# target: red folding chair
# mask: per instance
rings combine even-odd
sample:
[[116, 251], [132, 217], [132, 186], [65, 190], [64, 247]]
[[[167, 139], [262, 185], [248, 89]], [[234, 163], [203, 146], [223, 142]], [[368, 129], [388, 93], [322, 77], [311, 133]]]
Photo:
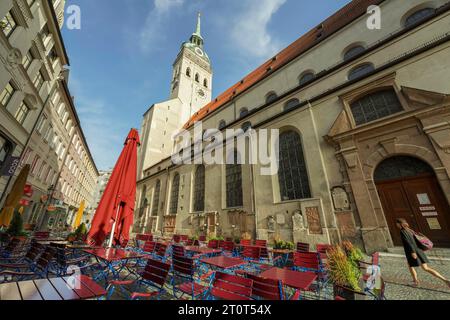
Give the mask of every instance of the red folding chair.
[[207, 291], [207, 286], [200, 284], [200, 281], [206, 280], [207, 278], [211, 276], [212, 272], [196, 279], [195, 276], [196, 271], [194, 259], [174, 255], [172, 261], [172, 278], [171, 283], [173, 290], [173, 294], [178, 300], [186, 294], [191, 296], [192, 300], [204, 295]]
[[332, 245], [328, 244], [317, 244], [316, 247], [317, 252], [319, 252], [321, 260], [323, 261], [327, 259], [327, 252], [331, 247], [332, 249]]
[[198, 240], [202, 242], [206, 242], [206, 236], [204, 235], [200, 235]]
[[213, 249], [218, 249], [219, 247], [219, 241], [217, 240], [210, 240], [208, 243], [208, 248]]
[[209, 297], [215, 300], [221, 299], [222, 300], [252, 300], [252, 290], [253, 280], [245, 278], [220, 272], [215, 272], [214, 278], [211, 291], [210, 292]]
[[294, 259], [293, 263], [294, 265], [292, 268], [293, 270], [303, 272], [314, 272], [318, 277], [318, 284], [320, 284], [316, 286], [316, 291], [320, 297], [321, 288], [326, 285], [327, 279], [326, 273], [321, 266], [320, 255], [318, 252], [294, 252]]
[[146, 241], [144, 245], [142, 250], [144, 253], [153, 254], [155, 250], [156, 244], [156, 242], [152, 241]]
[[181, 239], [182, 238], [178, 235], [174, 235], [173, 237], [173, 241], [176, 243], [180, 243]]
[[188, 235], [180, 235], [180, 238], [181, 242], [187, 243], [186, 242], [188, 241], [189, 237]]
[[252, 246], [247, 246], [243, 248], [243, 249], [241, 256], [245, 261], [250, 262], [246, 265], [242, 267], [244, 268], [236, 271], [236, 274], [255, 273], [259, 273], [263, 270], [268, 269], [271, 267], [270, 265], [261, 263], [261, 249], [260, 247]]
[[125, 293], [124, 286], [129, 285], [134, 285], [134, 289], [138, 289], [142, 286], [152, 289], [156, 289], [155, 291], [147, 292], [139, 292], [133, 291], [130, 296], [131, 300], [136, 300], [142, 298], [154, 298], [159, 299], [160, 296], [165, 292], [164, 287], [171, 265], [163, 262], [152, 259], [148, 259], [146, 266], [144, 270], [137, 280], [113, 281], [110, 282], [107, 288], [107, 299], [110, 299], [116, 288], [119, 287], [123, 293]]
[[234, 256], [234, 251], [235, 247], [233, 242], [231, 241], [224, 241], [219, 248], [223, 250], [222, 251], [223, 255], [228, 256]]
[[310, 247], [309, 243], [297, 242], [297, 252], [308, 252], [310, 251]]
[[191, 239], [187, 239], [185, 242], [186, 246], [192, 246], [194, 241]]
[[185, 255], [185, 248], [183, 246], [179, 245], [172, 245], [172, 255], [175, 256], [184, 257]]
[[164, 262], [166, 260], [166, 256], [167, 246], [168, 245], [157, 242], [159, 243], [156, 243], [154, 252], [153, 254], [154, 258], [155, 258]]
[[283, 288], [281, 282], [277, 280], [269, 279], [262, 278], [258, 276], [250, 274], [248, 274], [245, 276], [253, 281], [252, 288], [252, 296], [257, 299], [270, 300], [283, 300]]
[[240, 242], [241, 245], [244, 246], [248, 246], [252, 245], [252, 240], [250, 239], [241, 239]]
[[267, 247], [267, 240], [255, 240], [255, 246], [266, 247]]

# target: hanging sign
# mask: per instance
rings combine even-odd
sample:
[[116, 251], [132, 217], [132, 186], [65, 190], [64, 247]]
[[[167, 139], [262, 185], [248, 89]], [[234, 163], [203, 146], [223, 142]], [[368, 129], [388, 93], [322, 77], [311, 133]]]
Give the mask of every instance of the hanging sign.
[[9, 177], [13, 176], [16, 170], [19, 165], [20, 161], [20, 157], [9, 156], [5, 161], [2, 166], [2, 169], [0, 173], [1, 176], [5, 176]]
[[24, 195], [28, 197], [32, 197], [33, 193], [33, 190], [31, 185], [30, 184], [26, 184], [24, 188]]

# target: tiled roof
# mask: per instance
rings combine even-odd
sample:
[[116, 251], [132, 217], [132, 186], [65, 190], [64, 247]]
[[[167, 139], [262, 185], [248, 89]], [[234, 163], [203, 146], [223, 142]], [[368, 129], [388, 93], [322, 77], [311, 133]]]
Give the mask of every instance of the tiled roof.
[[385, 0], [354, 0], [328, 18], [316, 27], [305, 34], [286, 48], [242, 79], [242, 80], [231, 87], [193, 115], [189, 121], [185, 124], [184, 128], [188, 128], [198, 121], [202, 120], [210, 113], [225, 105], [238, 95], [265, 78], [297, 57], [322, 41], [329, 36], [338, 31], [359, 17], [367, 12], [367, 8], [372, 5], [377, 5]]

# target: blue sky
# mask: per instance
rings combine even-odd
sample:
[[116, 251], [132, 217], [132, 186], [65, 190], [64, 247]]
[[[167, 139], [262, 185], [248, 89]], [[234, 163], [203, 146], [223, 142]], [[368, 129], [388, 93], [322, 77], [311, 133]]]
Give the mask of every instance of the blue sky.
[[67, 5], [78, 5], [81, 10], [81, 30], [63, 29], [63, 36], [71, 64], [69, 84], [89, 146], [99, 169], [105, 169], [113, 166], [121, 150], [123, 141], [131, 127], [140, 128], [143, 113], [154, 103], [168, 99], [170, 85], [171, 67], [182, 43], [188, 39], [194, 30], [197, 12], [202, 11], [202, 33], [205, 40], [205, 48], [212, 61], [214, 71], [213, 96], [217, 96], [248, 73], [350, 1], [344, 0], [136, 0], [68, 0]]

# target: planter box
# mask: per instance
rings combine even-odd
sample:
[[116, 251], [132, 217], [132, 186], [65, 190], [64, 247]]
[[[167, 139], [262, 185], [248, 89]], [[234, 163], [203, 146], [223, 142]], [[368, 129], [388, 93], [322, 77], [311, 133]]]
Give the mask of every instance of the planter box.
[[362, 292], [358, 292], [351, 289], [340, 286], [334, 285], [333, 289], [334, 291], [334, 297], [338, 296], [346, 300], [367, 300], [367, 295]]

